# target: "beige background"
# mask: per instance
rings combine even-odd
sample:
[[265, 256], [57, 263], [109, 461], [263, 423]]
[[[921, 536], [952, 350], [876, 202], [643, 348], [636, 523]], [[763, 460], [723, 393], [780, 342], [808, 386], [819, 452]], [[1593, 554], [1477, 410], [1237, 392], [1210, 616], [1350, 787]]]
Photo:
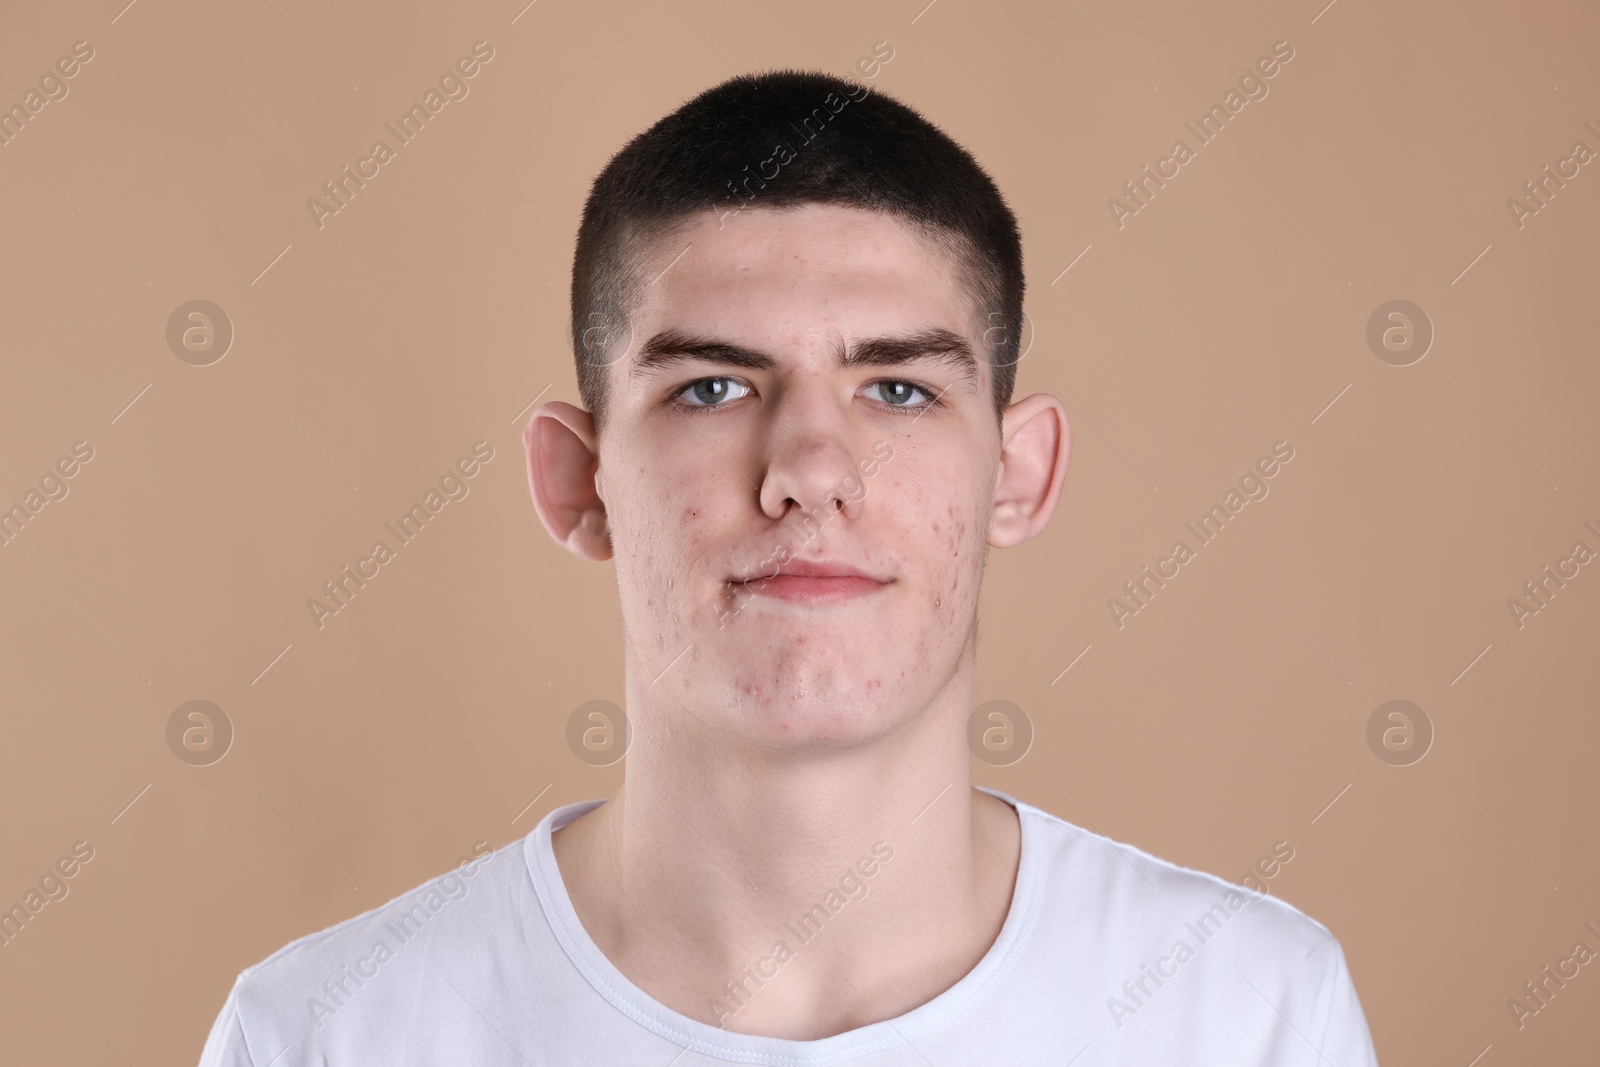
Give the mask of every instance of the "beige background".
[[[733, 72], [796, 65], [845, 73], [881, 39], [895, 52], [874, 83], [927, 112], [988, 166], [1023, 221], [1033, 335], [1018, 393], [1057, 389], [1068, 399], [1076, 443], [1060, 512], [1043, 537], [990, 559], [977, 696], [1023, 707], [1037, 734], [1025, 758], [977, 779], [1174, 861], [1235, 878], [1282, 840], [1296, 852], [1270, 886], [1341, 938], [1384, 1063], [1586, 1063], [1600, 1034], [1600, 967], [1589, 966], [1519, 1031], [1505, 1002], [1600, 922], [1594, 783], [1600, 563], [1590, 563], [1519, 630], [1506, 602], [1600, 523], [1595, 337], [1600, 163], [1590, 163], [1519, 230], [1506, 200], [1600, 125], [1600, 8], [1513, 0], [999, 4], [955, 0], [775, 5], [712, 2], [381, 4], [108, 2], [9, 6], [0, 35], [0, 103], [19, 102], [56, 60], [87, 39], [95, 56], [0, 154], [4, 386], [0, 393], [0, 505], [16, 504], [78, 440], [95, 455], [0, 553], [5, 774], [0, 779], [0, 903], [9, 908], [78, 840], [95, 855], [0, 955], [8, 1063], [192, 1063], [235, 974], [287, 942], [387, 900], [471, 852], [523, 836], [553, 806], [609, 793], [621, 771], [579, 762], [564, 741], [567, 715], [588, 699], [622, 699], [613, 575], [554, 546], [536, 522], [517, 445], [533, 398], [577, 399], [565, 327], [571, 246], [588, 181], [628, 135]], [[470, 488], [319, 631], [305, 604], [480, 439], [495, 451]], [[1120, 630], [1106, 604], [1279, 439], [1296, 450], [1270, 487]], [[480, 39], [495, 50], [469, 88], [319, 231], [306, 204]], [[1282, 39], [1294, 61], [1121, 230], [1106, 203]], [[217, 302], [236, 330], [226, 357], [204, 368], [179, 361], [165, 340], [168, 316], [192, 298]], [[1422, 762], [1389, 766], [1367, 747], [1368, 716], [1395, 697], [1420, 704], [1436, 734]], [[1436, 332], [1421, 362], [1391, 367], [1367, 347], [1367, 318], [1392, 298], [1417, 302]], [[167, 747], [167, 719], [189, 699], [215, 701], [236, 730], [224, 760], [192, 767]]]

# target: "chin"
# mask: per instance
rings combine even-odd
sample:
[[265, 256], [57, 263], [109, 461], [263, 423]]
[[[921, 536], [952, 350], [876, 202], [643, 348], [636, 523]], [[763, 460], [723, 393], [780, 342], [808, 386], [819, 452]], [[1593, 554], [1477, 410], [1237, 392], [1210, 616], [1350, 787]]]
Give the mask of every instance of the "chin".
[[872, 741], [893, 729], [901, 717], [883, 697], [882, 690], [874, 684], [869, 695], [864, 695], [859, 682], [848, 694], [824, 687], [769, 682], [739, 686], [727, 704], [736, 724], [734, 728], [752, 742], [780, 747], [807, 748], [851, 747]]

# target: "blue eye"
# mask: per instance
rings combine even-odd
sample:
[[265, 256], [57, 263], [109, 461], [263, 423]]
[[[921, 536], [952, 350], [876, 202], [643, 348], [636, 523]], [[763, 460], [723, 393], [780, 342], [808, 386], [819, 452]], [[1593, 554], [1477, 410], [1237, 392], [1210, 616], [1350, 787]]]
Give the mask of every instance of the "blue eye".
[[[902, 380], [887, 380], [873, 383], [869, 388], [882, 390], [880, 398], [884, 403], [898, 407], [915, 407], [920, 408], [932, 406], [931, 399], [924, 388], [916, 383]], [[924, 398], [924, 402], [912, 403], [910, 398], [913, 393], [921, 394]]]
[[[741, 398], [749, 392], [749, 386], [731, 377], [712, 377], [698, 380], [690, 383], [676, 395], [675, 399], [681, 401], [685, 407], [704, 408], [718, 406], [726, 406], [725, 401]], [[742, 393], [730, 393], [731, 389], [744, 389]]]

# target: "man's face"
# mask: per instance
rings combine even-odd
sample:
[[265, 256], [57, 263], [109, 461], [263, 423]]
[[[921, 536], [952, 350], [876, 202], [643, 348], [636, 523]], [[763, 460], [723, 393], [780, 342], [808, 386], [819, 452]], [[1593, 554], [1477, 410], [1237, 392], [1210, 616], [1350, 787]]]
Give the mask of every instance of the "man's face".
[[[631, 321], [631, 341], [611, 369], [611, 398], [596, 477], [614, 552], [630, 674], [629, 701], [678, 710], [704, 726], [768, 745], [844, 745], [881, 735], [927, 708], [970, 652], [1000, 451], [988, 352], [976, 325], [984, 320], [951, 258], [892, 217], [844, 207], [810, 205], [792, 210], [750, 210], [721, 221], [708, 213], [650, 247], [643, 277], [653, 279]], [[868, 361], [842, 366], [841, 354]]]

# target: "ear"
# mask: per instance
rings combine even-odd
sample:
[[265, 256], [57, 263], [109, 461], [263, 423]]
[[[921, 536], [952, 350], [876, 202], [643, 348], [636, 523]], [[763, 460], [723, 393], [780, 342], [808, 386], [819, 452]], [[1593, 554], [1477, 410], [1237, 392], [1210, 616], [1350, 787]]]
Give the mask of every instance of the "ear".
[[1034, 537], [1047, 525], [1059, 498], [1070, 452], [1070, 431], [1064, 406], [1051, 394], [1039, 393], [1010, 405], [1003, 414], [1001, 432], [1002, 444], [999, 468], [996, 475], [993, 516], [988, 541], [993, 547], [1012, 547]]
[[598, 443], [590, 413], [569, 404], [554, 400], [535, 408], [523, 433], [530, 488], [538, 516], [552, 537], [578, 556], [595, 561], [609, 559], [612, 554], [604, 501], [600, 492], [598, 472]]

